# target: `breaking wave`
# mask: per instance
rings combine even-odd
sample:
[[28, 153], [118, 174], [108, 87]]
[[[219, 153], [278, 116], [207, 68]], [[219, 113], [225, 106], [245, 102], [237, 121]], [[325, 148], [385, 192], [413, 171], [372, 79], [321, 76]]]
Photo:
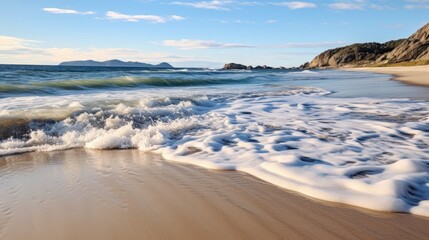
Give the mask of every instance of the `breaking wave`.
[[100, 79], [65, 80], [57, 81], [59, 80], [54, 80], [42, 82], [35, 82], [30, 84], [10, 85], [0, 85], [0, 93], [35, 93], [39, 92], [44, 93], [54, 92], [57, 90], [76, 90], [95, 89], [99, 90], [108, 89], [113, 89], [147, 87], [173, 87], [196, 86], [232, 84], [244, 84], [251, 81], [252, 79], [247, 77], [239, 79], [215, 79], [205, 78], [201, 79], [195, 78], [172, 78], [150, 77], [124, 76], [123, 77]]
[[[0, 143], [0, 155], [14, 154], [31, 151], [49, 151], [73, 148], [106, 149], [126, 149], [135, 148], [145, 152], [159, 153], [167, 160], [185, 162], [212, 169], [235, 170], [245, 172], [272, 183], [316, 198], [384, 211], [407, 212], [429, 217], [429, 103], [422, 101], [400, 100], [379, 100], [363, 98], [350, 99], [346, 102], [342, 99], [323, 96], [327, 92], [316, 88], [298, 88], [287, 91], [229, 96], [198, 95], [183, 97], [142, 97], [132, 100], [111, 101], [97, 107], [86, 106], [84, 101], [69, 103], [68, 115], [62, 119], [29, 119], [21, 124], [23, 128], [20, 133], [3, 139]], [[13, 116], [16, 109], [3, 111], [3, 116]]]

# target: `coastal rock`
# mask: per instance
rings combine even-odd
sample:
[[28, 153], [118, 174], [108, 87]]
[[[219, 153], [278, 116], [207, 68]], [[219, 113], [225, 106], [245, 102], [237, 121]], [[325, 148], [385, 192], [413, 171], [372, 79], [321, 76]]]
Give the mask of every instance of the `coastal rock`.
[[389, 52], [393, 50], [396, 46], [400, 45], [404, 40], [397, 40], [395, 41], [390, 41], [382, 44], [373, 42], [374, 43], [369, 43], [355, 44], [343, 47], [328, 50], [315, 57], [310, 63], [302, 65], [302, 68], [329, 68], [351, 66], [365, 66], [369, 65], [373, 63], [380, 57], [384, 54]]
[[305, 69], [314, 68], [325, 68], [348, 67], [379, 66], [384, 64], [401, 63], [422, 64], [429, 63], [429, 23], [428, 23], [407, 39], [403, 39], [391, 41], [384, 43], [367, 43], [355, 44], [325, 51], [314, 58], [311, 62], [302, 65], [299, 67]]
[[229, 63], [224, 65], [223, 70], [268, 70], [272, 69], [279, 70], [289, 69], [282, 66], [277, 68], [265, 65], [259, 66], [254, 67], [250, 65], [248, 66], [241, 64], [233, 63]]
[[298, 68], [303, 69], [308, 69], [310, 66], [310, 64], [311, 63], [307, 62], [303, 64]]
[[243, 70], [248, 69], [248, 66], [240, 64], [232, 63], [227, 63], [229, 64], [225, 64], [223, 68], [225, 70]]
[[266, 65], [262, 65], [264, 66], [258, 66], [253, 69], [260, 69], [258, 70], [263, 69], [272, 69], [274, 68]]
[[403, 41], [394, 49], [388, 53], [381, 56], [378, 60], [378, 62], [387, 63], [397, 63], [401, 62], [410, 61], [424, 60], [429, 59], [429, 23], [428, 23], [407, 39]]

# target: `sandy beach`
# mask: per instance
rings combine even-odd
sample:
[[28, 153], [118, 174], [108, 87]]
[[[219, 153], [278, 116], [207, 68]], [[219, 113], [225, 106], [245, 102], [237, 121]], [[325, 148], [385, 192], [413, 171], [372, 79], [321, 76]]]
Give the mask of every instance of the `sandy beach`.
[[210, 171], [193, 166], [168, 162], [155, 155], [150, 155], [134, 150], [91, 151], [87, 150], [71, 150], [56, 152], [43, 152], [0, 157], [0, 239], [6, 240], [13, 239], [217, 239], [426, 239], [429, 234], [428, 219], [405, 214], [375, 212], [341, 205], [315, 201], [268, 184], [248, 175], [233, 171]]
[[376, 73], [390, 74], [394, 76], [393, 80], [398, 80], [405, 83], [414, 85], [425, 86], [429, 86], [429, 65], [423, 66], [401, 67], [379, 67], [363, 68], [359, 68], [345, 69], [352, 71], [364, 71]]

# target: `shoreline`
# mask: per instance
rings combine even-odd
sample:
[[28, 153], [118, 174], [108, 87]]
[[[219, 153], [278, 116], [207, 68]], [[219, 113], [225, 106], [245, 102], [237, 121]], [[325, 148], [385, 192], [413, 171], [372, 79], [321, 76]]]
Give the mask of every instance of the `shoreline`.
[[351, 68], [340, 68], [340, 70], [351, 71], [361, 71], [368, 72], [385, 74], [389, 74], [393, 76], [392, 80], [396, 80], [407, 84], [420, 86], [429, 87], [429, 65], [422, 66], [400, 67], [373, 67]]
[[427, 226], [429, 219], [409, 214], [378, 212], [345, 205], [316, 200], [281, 188], [240, 172], [230, 171], [208, 170], [192, 165], [168, 161], [157, 155], [146, 154], [136, 150], [96, 150], [75, 149], [55, 152], [38, 152], [0, 157], [0, 213], [0, 239], [140, 239], [144, 238], [157, 239], [275, 239], [283, 238], [298, 239], [425, 239], [429, 234]]

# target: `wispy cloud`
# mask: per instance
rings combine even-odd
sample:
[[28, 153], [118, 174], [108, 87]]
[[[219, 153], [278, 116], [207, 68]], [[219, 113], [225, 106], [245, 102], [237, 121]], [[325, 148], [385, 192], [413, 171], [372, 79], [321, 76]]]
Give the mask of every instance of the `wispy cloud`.
[[47, 12], [55, 14], [66, 14], [83, 15], [91, 15], [96, 13], [92, 11], [90, 11], [83, 12], [79, 11], [70, 9], [52, 8], [43, 8], [42, 10], [46, 12]]
[[334, 3], [327, 5], [331, 8], [337, 10], [363, 10], [365, 7], [366, 1], [364, 0], [357, 0], [359, 1], [355, 1], [339, 2]]
[[291, 1], [293, 2], [278, 2], [272, 3], [273, 5], [280, 6], [284, 6], [294, 10], [296, 9], [313, 8], [317, 7], [318, 6], [314, 3], [309, 2]]
[[176, 15], [171, 15], [170, 18], [171, 20], [182, 21], [180, 20], [185, 20], [185, 17], [180, 16]]
[[[388, 4], [387, 5], [387, 1], [381, 0], [375, 1], [361, 0], [357, 0], [341, 1], [341, 0], [334, 3], [328, 4], [327, 6], [332, 9], [339, 10], [363, 10], [368, 9], [381, 11], [382, 10], [389, 10], [396, 9]], [[416, 1], [427, 1], [425, 0], [410, 0], [411, 2]]]
[[405, 9], [413, 10], [414, 9], [429, 9], [429, 0], [407, 0], [405, 1], [411, 3], [406, 5], [405, 4]]
[[234, 1], [227, 1], [215, 0], [214, 1], [210, 1], [190, 2], [172, 2], [171, 4], [175, 5], [188, 6], [196, 8], [204, 9], [219, 10], [229, 11], [230, 9], [227, 7], [226, 6]]
[[181, 16], [176, 15], [172, 15], [168, 17], [166, 17], [155, 15], [132, 15], [124, 14], [112, 11], [108, 11], [107, 13], [106, 11], [106, 18], [112, 20], [117, 20], [122, 21], [133, 22], [146, 21], [154, 23], [164, 23], [171, 20], [172, 21], [177, 21], [184, 20], [185, 18]]
[[148, 52], [136, 49], [122, 48], [66, 48], [42, 47], [39, 45], [40, 41], [33, 40], [9, 36], [0, 36], [0, 63], [45, 64], [57, 64], [64, 61], [91, 59], [101, 61], [112, 59], [122, 59], [127, 61], [158, 62], [166, 61], [174, 63], [175, 62], [195, 60], [196, 59], [188, 56], [172, 56], [171, 54], [163, 52]]
[[200, 40], [183, 39], [179, 40], [166, 40], [162, 41], [163, 46], [174, 47], [186, 50], [198, 49], [219, 48], [259, 48], [263, 49], [282, 48], [327, 48], [338, 47], [346, 45], [347, 43], [339, 41], [333, 42], [309, 42], [293, 43], [289, 43], [277, 45], [251, 45], [232, 43], [222, 43], [214, 41]]
[[186, 6], [187, 6], [195, 8], [204, 9], [215, 10], [230, 11], [232, 7], [247, 6], [264, 5], [264, 3], [255, 1], [245, 1], [223, 0], [213, 0], [211, 1], [200, 1], [188, 2], [176, 1], [169, 4], [175, 5]]
[[343, 46], [348, 44], [340, 41], [336, 41], [338, 42], [316, 42], [298, 43], [288, 43], [276, 46], [274, 47], [277, 48], [330, 48]]
[[376, 10], [384, 10], [393, 9], [392, 7], [385, 5], [373, 4], [369, 4], [369, 6], [367, 6], [371, 9]]
[[220, 43], [215, 41], [197, 40], [186, 39], [183, 39], [179, 40], [166, 40], [162, 41], [163, 46], [174, 47], [185, 50], [198, 49], [219, 48], [250, 48], [254, 47], [254, 46], [242, 44], [228, 43]]
[[35, 44], [40, 42], [38, 41], [32, 40], [15, 37], [7, 36], [0, 36], [0, 54], [4, 51], [16, 51], [26, 49], [30, 49]]
[[405, 8], [408, 9], [412, 10], [415, 9], [429, 9], [429, 4], [420, 4], [416, 5], [406, 5]]

